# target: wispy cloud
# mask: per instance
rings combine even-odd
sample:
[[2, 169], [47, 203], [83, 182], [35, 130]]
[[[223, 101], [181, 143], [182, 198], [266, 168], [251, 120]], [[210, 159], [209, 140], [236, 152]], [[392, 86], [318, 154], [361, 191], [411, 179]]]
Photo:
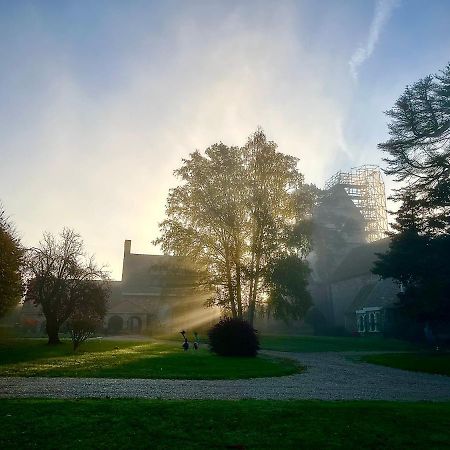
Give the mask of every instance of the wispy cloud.
[[353, 54], [349, 62], [351, 76], [356, 80], [358, 79], [359, 69], [362, 64], [371, 56], [379, 39], [381, 31], [391, 16], [393, 11], [399, 4], [399, 0], [377, 0], [375, 6], [375, 11], [373, 19], [371, 23], [367, 40], [365, 44], [357, 48]]

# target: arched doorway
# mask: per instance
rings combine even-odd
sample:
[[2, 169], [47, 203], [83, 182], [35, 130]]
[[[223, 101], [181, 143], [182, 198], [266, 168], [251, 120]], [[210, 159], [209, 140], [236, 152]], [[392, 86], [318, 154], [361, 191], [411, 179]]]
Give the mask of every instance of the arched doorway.
[[133, 316], [128, 319], [128, 330], [131, 332], [135, 333], [139, 333], [141, 332], [142, 324], [141, 318], [136, 316]]
[[119, 316], [115, 315], [117, 316], [112, 316], [108, 321], [108, 333], [111, 334], [118, 334], [123, 328], [123, 319]]

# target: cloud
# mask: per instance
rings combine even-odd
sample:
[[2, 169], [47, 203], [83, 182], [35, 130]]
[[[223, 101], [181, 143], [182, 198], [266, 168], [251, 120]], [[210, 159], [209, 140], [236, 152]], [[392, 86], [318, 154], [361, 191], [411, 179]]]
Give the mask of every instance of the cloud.
[[358, 79], [359, 69], [362, 64], [371, 56], [379, 39], [382, 30], [391, 16], [393, 11], [399, 4], [399, 0], [377, 0], [375, 6], [375, 13], [370, 26], [367, 42], [362, 46], [358, 47], [352, 56], [349, 62], [351, 76], [356, 80]]
[[[243, 5], [233, 9], [199, 11], [182, 8], [164, 19], [157, 31], [136, 20], [124, 20], [117, 65], [119, 72], [109, 83], [92, 84], [100, 65], [112, 61], [98, 53], [95, 59], [86, 60], [90, 53], [83, 49], [69, 51], [70, 45], [60, 41], [43, 26], [32, 32], [22, 29], [21, 41], [41, 43], [33, 54], [36, 66], [30, 66], [29, 59], [23, 57], [21, 74], [30, 74], [23, 86], [29, 86], [29, 91], [15, 90], [15, 99], [23, 95], [25, 107], [21, 109], [21, 119], [5, 127], [3, 151], [9, 156], [8, 169], [0, 172], [0, 191], [6, 207], [14, 217], [27, 245], [35, 245], [44, 229], [56, 234], [63, 226], [73, 227], [82, 235], [90, 252], [96, 253], [99, 262], [109, 262], [115, 279], [120, 278], [123, 239], [131, 239], [133, 253], [159, 252], [149, 244], [158, 236], [158, 222], [164, 218], [164, 206], [169, 188], [178, 184], [171, 174], [189, 153], [221, 140], [228, 145], [242, 145], [259, 124], [278, 145], [280, 151], [300, 157], [300, 168], [308, 181], [321, 185], [342, 162], [350, 159], [343, 133], [344, 121], [350, 96], [345, 54], [316, 55], [299, 36], [301, 25], [295, 21], [297, 6], [287, 2], [283, 8], [268, 3], [266, 8], [256, 9]], [[19, 178], [27, 181], [22, 187]]]

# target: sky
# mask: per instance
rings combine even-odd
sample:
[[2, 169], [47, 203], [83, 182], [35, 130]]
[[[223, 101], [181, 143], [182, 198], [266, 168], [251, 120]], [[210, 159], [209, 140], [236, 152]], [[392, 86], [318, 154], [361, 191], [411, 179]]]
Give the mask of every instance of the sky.
[[[161, 253], [151, 242], [158, 236], [158, 223], [162, 221], [168, 190], [178, 184], [173, 172], [190, 153], [220, 141], [230, 145], [242, 145], [259, 125], [278, 145], [281, 152], [300, 157], [299, 168], [306, 180], [320, 187], [337, 171], [365, 164], [384, 165], [377, 144], [387, 139], [387, 119], [383, 112], [391, 108], [406, 86], [441, 69], [450, 61], [450, 0], [385, 0], [235, 1], [231, 0], [127, 1], [102, 0], [46, 1], [0, 0], [0, 200], [27, 247], [37, 245], [44, 231], [59, 233], [63, 227], [73, 228], [82, 235], [87, 251], [95, 254], [98, 262], [109, 266], [113, 279], [121, 279], [123, 239], [132, 239], [132, 253]], [[395, 183], [385, 177], [388, 194]]]

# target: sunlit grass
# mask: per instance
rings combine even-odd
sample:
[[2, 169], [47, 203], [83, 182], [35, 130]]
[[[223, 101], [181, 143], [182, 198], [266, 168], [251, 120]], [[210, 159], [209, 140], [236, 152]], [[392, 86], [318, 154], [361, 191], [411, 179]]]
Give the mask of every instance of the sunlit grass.
[[0, 404], [0, 416], [2, 420], [2, 432], [0, 436], [0, 449], [24, 449], [28, 448], [49, 449], [189, 449], [346, 449], [447, 449], [450, 441], [450, 403], [408, 403], [363, 401], [351, 402], [287, 401], [258, 401], [254, 400], [234, 401], [173, 401], [112, 399], [102, 400], [51, 400], [33, 399], [11, 400], [4, 399]]
[[248, 358], [226, 358], [217, 356], [209, 352], [205, 347], [185, 352], [181, 349], [181, 342], [174, 343], [160, 342], [141, 342], [95, 340], [85, 343], [79, 352], [74, 353], [69, 342], [55, 347], [48, 347], [43, 340], [23, 339], [5, 341], [0, 346], [0, 376], [89, 377], [127, 378], [211, 379], [231, 379], [286, 375], [298, 372], [300, 369], [294, 361], [266, 357]]

